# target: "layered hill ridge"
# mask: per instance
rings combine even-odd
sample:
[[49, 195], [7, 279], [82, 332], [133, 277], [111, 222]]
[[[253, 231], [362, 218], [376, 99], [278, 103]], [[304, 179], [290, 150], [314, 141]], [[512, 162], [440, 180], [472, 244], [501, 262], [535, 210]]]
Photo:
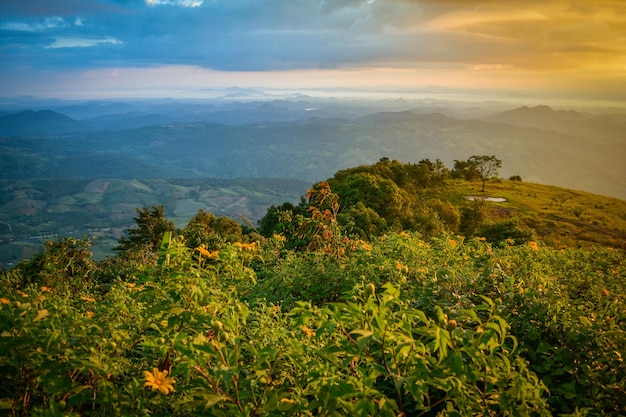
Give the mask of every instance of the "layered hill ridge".
[[573, 110], [555, 110], [545, 105], [539, 105], [534, 107], [525, 106], [511, 110], [496, 113], [484, 118], [488, 121], [503, 122], [512, 125], [557, 131], [574, 135], [583, 135], [598, 139], [611, 138], [616, 139], [623, 138], [623, 133], [626, 129], [626, 118], [622, 115], [595, 115], [587, 113], [583, 113]]
[[[626, 150], [626, 139], [623, 134], [626, 118], [620, 115], [594, 115], [568, 110], [554, 110], [548, 106], [526, 107], [492, 114], [481, 119], [452, 117], [441, 113], [422, 113], [410, 103], [390, 103], [394, 110], [368, 112], [365, 107], [352, 107], [333, 102], [327, 103], [287, 100], [270, 102], [232, 103], [220, 106], [196, 104], [176, 107], [172, 104], [128, 111], [128, 106], [102, 106], [98, 111], [125, 110], [120, 114], [110, 114], [75, 120], [53, 111], [30, 111], [4, 116], [0, 122], [0, 161], [3, 167], [2, 178], [142, 178], [263, 177], [292, 178], [314, 181], [328, 177], [341, 168], [376, 162], [382, 155], [405, 162], [439, 158], [449, 165], [473, 155], [497, 155], [503, 162], [502, 177], [518, 175], [527, 181], [560, 186], [626, 199], [626, 166], [622, 163]], [[170, 115], [162, 115], [165, 109], [171, 111]]]

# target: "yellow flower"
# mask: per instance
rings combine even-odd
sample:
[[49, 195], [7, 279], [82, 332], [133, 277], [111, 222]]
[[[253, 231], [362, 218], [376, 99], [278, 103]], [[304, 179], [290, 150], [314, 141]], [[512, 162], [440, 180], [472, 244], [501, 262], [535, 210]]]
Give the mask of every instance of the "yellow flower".
[[256, 242], [247, 243], [235, 242], [234, 245], [240, 249], [245, 250], [252, 251], [254, 250], [256, 246]]
[[310, 338], [316, 334], [310, 329], [306, 326], [302, 325], [301, 328], [308, 338]]
[[294, 403], [296, 402], [292, 399], [286, 398], [281, 398], [280, 402], [283, 403]]
[[362, 241], [359, 241], [361, 248], [367, 251], [371, 251], [372, 250], [372, 246], [366, 242]]
[[51, 288], [50, 288], [46, 286], [42, 286], [41, 289], [42, 292], [51, 292]]
[[206, 257], [207, 258], [211, 259], [215, 259], [219, 258], [219, 251], [212, 251], [214, 252], [209, 251], [203, 247], [199, 246], [194, 249], [198, 251], [199, 251], [201, 255]]
[[168, 372], [167, 370], [159, 371], [158, 368], [153, 368], [152, 372], [148, 371], [144, 371], [145, 385], [146, 387], [150, 387], [153, 391], [157, 389], [166, 395], [174, 391], [173, 384], [176, 382], [174, 378], [167, 378]]
[[0, 298], [0, 303], [3, 304], [10, 304], [10, 300], [7, 300], [9, 299], [2, 297], [4, 298]]
[[400, 233], [400, 236], [407, 238], [411, 236], [408, 233], [403, 231], [403, 232]]
[[277, 240], [282, 241], [286, 241], [286, 237], [282, 235], [278, 234], [274, 234], [273, 237]]
[[88, 302], [94, 302], [96, 301], [95, 298], [94, 298], [90, 296], [83, 296], [81, 297], [80, 298], [80, 299]]
[[528, 242], [528, 246], [534, 251], [538, 251], [539, 249], [537, 242], [533, 241], [529, 241], [531, 242]]
[[514, 245], [515, 241], [513, 238], [507, 238], [506, 241], [507, 242], [512, 245], [513, 243]]

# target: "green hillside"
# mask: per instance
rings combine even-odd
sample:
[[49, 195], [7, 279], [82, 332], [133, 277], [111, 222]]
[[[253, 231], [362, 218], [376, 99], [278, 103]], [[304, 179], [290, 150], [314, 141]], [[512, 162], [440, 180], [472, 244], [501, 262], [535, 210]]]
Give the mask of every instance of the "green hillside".
[[[248, 220], [254, 224], [265, 216], [268, 207], [286, 202], [296, 203], [311, 184], [303, 180], [251, 179], [93, 180], [0, 180], [0, 266], [6, 266], [31, 257], [38, 252], [46, 239], [67, 236], [95, 238], [92, 249], [98, 260], [114, 254], [111, 250], [128, 227], [132, 226], [137, 208], [153, 205], [164, 205], [166, 215], [178, 227], [183, 227], [201, 209], [241, 221]], [[501, 179], [487, 182], [485, 192], [481, 192], [480, 182], [448, 178], [443, 182], [407, 191], [423, 199], [437, 199], [451, 204], [459, 211], [473, 204], [466, 199], [470, 196], [504, 198], [506, 202], [486, 202], [487, 216], [485, 220], [494, 222], [517, 218], [523, 226], [533, 229], [539, 239], [556, 248], [586, 246], [594, 244], [623, 249], [626, 238], [626, 201], [558, 187]], [[346, 201], [341, 201], [342, 209], [346, 208]], [[446, 228], [451, 232], [459, 232], [454, 228]]]
[[448, 182], [443, 190], [435, 194], [439, 198], [459, 205], [466, 204], [466, 196], [505, 198], [505, 202], [486, 202], [489, 209], [489, 218], [495, 221], [518, 217], [524, 225], [534, 230], [539, 238], [549, 245], [558, 248], [596, 245], [624, 249], [626, 242], [626, 201], [580, 191], [545, 185], [506, 180], [500, 180], [487, 183], [485, 192], [480, 192], [480, 183], [463, 181]]
[[201, 209], [215, 212], [242, 221], [247, 218], [253, 223], [264, 216], [268, 206], [279, 201], [298, 201], [310, 184], [302, 180], [279, 179], [226, 179], [207, 178], [203, 179], [154, 179], [132, 180], [101, 179], [89, 180], [50, 179], [40, 180], [0, 180], [0, 268], [30, 257], [41, 249], [45, 240], [61, 237], [92, 238], [92, 250], [97, 259], [101, 260], [114, 254], [111, 250], [123, 234], [124, 230], [132, 226], [137, 208], [154, 205], [164, 205], [167, 216], [181, 228]]
[[[331, 179], [312, 185], [298, 205], [288, 202], [270, 207], [256, 228], [201, 209], [182, 226], [167, 218], [165, 207], [153, 205], [136, 211], [135, 224], [119, 242], [117, 256], [94, 262], [89, 241], [66, 238], [47, 242], [42, 252], [0, 274], [0, 410], [11, 416], [147, 415], [160, 416], [399, 416], [558, 416], [620, 416], [626, 413], [626, 368], [623, 357], [626, 340], [626, 269], [623, 248], [625, 202], [554, 187], [500, 180], [472, 161], [499, 162], [494, 156], [455, 162], [453, 170], [427, 159], [411, 165], [383, 158], [376, 164], [338, 171]], [[94, 195], [110, 189], [113, 205], [125, 202], [123, 190], [150, 194], [160, 182], [92, 182], [75, 184], [74, 193], [65, 195], [63, 201], [82, 198], [93, 203]], [[31, 205], [15, 205], [27, 210], [40, 209], [35, 191], [19, 188]], [[186, 180], [178, 183], [179, 191], [195, 187]], [[182, 205], [181, 213], [197, 209], [193, 204]], [[213, 191], [200, 188], [194, 198]]]

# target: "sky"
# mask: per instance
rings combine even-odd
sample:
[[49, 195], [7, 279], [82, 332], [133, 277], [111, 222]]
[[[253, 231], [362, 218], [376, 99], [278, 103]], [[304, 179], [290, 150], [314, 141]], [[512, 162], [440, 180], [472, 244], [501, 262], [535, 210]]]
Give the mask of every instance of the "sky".
[[237, 87], [263, 87], [279, 89], [357, 89], [402, 92], [439, 89], [453, 91], [531, 92], [577, 100], [593, 100], [626, 103], [626, 0], [511, 0], [503, 1], [463, 0], [0, 0], [0, 97], [29, 95], [39, 97], [82, 98], [182, 96], [214, 88]]

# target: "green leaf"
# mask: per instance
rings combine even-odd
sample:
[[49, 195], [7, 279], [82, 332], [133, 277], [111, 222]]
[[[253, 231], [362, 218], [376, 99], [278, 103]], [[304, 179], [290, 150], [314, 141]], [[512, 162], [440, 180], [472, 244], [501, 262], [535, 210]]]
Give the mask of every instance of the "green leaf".
[[184, 312], [184, 310], [183, 308], [179, 306], [174, 306], [176, 307], [171, 307], [167, 312], [167, 314], [176, 315], [174, 316], [179, 315]]
[[357, 336], [358, 344], [358, 352], [362, 352], [365, 347], [369, 342], [371, 340], [374, 333], [372, 331], [365, 329], [358, 329], [352, 331], [351, 334], [355, 334], [360, 336], [358, 338]]
[[216, 394], [215, 394], [206, 393], [202, 395], [204, 402], [205, 407], [210, 407], [222, 401], [227, 400], [227, 397]]
[[43, 310], [39, 310], [36, 316], [33, 320], [33, 322], [37, 322], [46, 317], [50, 314], [49, 313], [47, 309], [41, 309]]

